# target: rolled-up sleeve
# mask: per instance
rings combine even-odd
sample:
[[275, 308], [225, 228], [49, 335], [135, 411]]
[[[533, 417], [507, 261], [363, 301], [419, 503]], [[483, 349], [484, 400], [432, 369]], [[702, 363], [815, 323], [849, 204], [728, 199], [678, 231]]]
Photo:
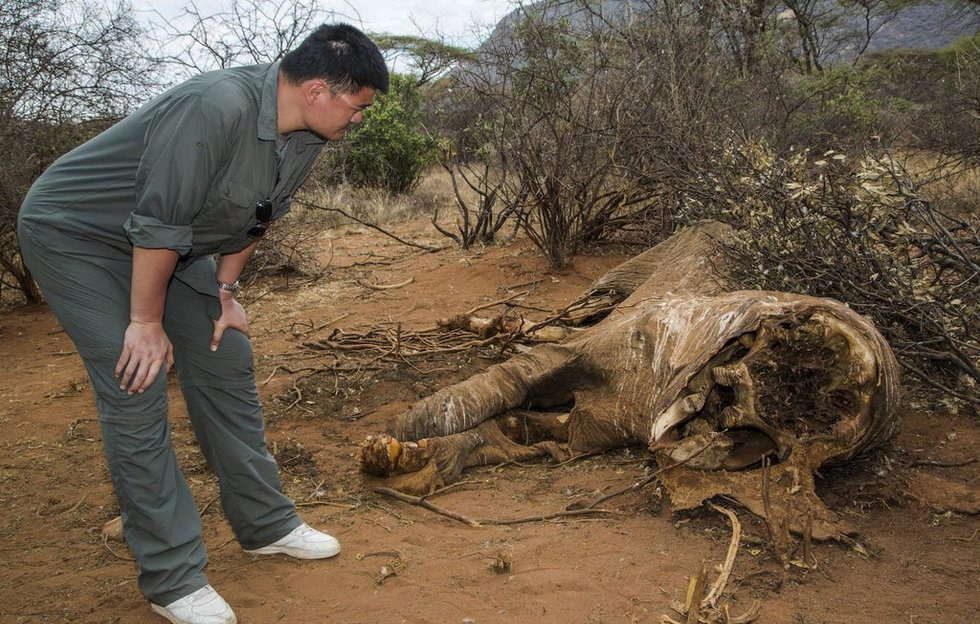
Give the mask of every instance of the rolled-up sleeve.
[[188, 254], [192, 250], [193, 233], [190, 225], [172, 224], [164, 223], [157, 217], [132, 213], [123, 226], [129, 241], [136, 247], [155, 249], [170, 249], [176, 251], [182, 256]]
[[195, 93], [178, 96], [159, 103], [160, 110], [148, 125], [144, 141], [144, 151], [136, 175], [136, 203], [131, 215], [124, 224], [124, 231], [131, 244], [137, 247], [155, 249], [172, 249], [183, 257], [192, 250], [193, 235], [192, 222], [202, 207], [207, 193], [222, 163], [230, 153], [233, 120], [229, 120], [219, 107]]

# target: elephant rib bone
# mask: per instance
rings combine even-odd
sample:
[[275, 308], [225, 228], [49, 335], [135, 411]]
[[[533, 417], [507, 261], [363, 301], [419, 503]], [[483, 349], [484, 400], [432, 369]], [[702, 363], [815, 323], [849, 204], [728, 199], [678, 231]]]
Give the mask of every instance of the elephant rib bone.
[[711, 508], [727, 516], [732, 526], [732, 536], [726, 558], [719, 575], [709, 592], [702, 602], [702, 607], [707, 607], [714, 608], [724, 589], [730, 576], [738, 550], [740, 544], [741, 534], [741, 525], [735, 513], [726, 508], [709, 503]]

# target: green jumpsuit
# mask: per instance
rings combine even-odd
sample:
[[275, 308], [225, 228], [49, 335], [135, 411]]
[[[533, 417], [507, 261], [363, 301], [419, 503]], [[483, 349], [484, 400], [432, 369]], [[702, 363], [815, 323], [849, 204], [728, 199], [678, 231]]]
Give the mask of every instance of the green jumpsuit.
[[226, 330], [216, 353], [209, 350], [213, 323], [220, 315], [213, 254], [239, 252], [251, 242], [247, 232], [256, 224], [256, 203], [269, 198], [275, 219], [288, 211], [291, 195], [306, 177], [325, 141], [308, 131], [292, 133], [284, 144], [277, 130], [277, 63], [208, 72], [180, 84], [52, 164], [30, 189], [19, 214], [19, 236], [24, 258], [53, 311], [76, 346], [91, 379], [110, 474], [120, 506], [127, 543], [137, 562], [141, 592], [154, 603], [165, 605], [206, 585], [206, 557], [199, 515], [172, 448], [167, 417], [167, 381], [162, 373], [145, 392], [129, 395], [114, 376], [129, 318], [133, 247], [175, 250], [180, 258], [167, 290], [163, 327], [173, 346], [176, 371], [200, 448], [219, 479], [223, 509], [242, 547], [253, 550], [278, 540], [300, 524], [293, 504], [282, 492], [276, 463], [267, 449], [261, 407], [254, 378], [252, 349], [247, 336], [236, 330]]

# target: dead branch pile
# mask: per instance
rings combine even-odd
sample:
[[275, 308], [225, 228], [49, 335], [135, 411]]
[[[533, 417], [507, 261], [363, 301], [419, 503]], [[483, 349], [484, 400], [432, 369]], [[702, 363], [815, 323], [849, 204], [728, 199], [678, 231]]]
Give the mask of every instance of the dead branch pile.
[[904, 372], [948, 394], [980, 407], [980, 222], [975, 215], [956, 216], [923, 198], [920, 182], [891, 155], [870, 153], [859, 161], [831, 150], [819, 156], [802, 152], [790, 158], [777, 157], [767, 146], [731, 147], [722, 158], [708, 165], [709, 172], [686, 188], [686, 219], [716, 218], [735, 225], [736, 233], [724, 250], [729, 275], [736, 287], [785, 291], [834, 298], [872, 319], [894, 348]]
[[336, 327], [326, 338], [302, 343], [304, 348], [313, 351], [331, 351], [338, 354], [359, 355], [370, 363], [406, 363], [411, 365], [410, 359], [416, 359], [434, 355], [455, 353], [476, 349], [491, 347], [501, 342], [501, 338], [495, 335], [482, 339], [474, 338], [474, 334], [458, 329], [446, 330], [439, 327], [417, 330], [403, 330], [399, 322], [394, 326], [372, 326], [365, 330], [344, 330]]
[[[522, 291], [500, 300], [477, 306], [461, 314], [436, 320], [436, 326], [417, 330], [404, 330], [401, 323], [373, 325], [365, 329], [335, 329], [325, 338], [303, 341], [302, 346], [308, 352], [330, 351], [337, 357], [358, 362], [363, 366], [378, 363], [404, 363], [418, 370], [411, 361], [479, 349], [486, 356], [497, 357], [525, 350], [532, 344], [563, 341], [578, 327], [605, 316], [632, 290], [626, 285], [632, 277], [628, 274], [615, 278], [618, 274], [615, 269], [597, 283], [584, 295], [560, 310], [553, 310], [540, 320], [533, 320], [514, 312], [531, 291]], [[294, 331], [297, 336], [307, 335], [329, 325]], [[479, 313], [494, 307], [503, 307], [504, 311], [492, 316]], [[638, 258], [623, 264], [633, 266]], [[366, 287], [383, 288], [365, 283]]]

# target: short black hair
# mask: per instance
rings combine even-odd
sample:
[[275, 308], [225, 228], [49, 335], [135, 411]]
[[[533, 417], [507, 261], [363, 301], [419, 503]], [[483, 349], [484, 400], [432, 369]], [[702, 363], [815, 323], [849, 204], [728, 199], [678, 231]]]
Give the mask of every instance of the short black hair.
[[389, 89], [389, 74], [384, 59], [376, 44], [357, 28], [347, 24], [322, 24], [297, 47], [286, 54], [281, 61], [280, 69], [294, 85], [306, 80], [319, 78], [329, 83], [334, 91], [352, 93], [368, 86], [385, 94]]

